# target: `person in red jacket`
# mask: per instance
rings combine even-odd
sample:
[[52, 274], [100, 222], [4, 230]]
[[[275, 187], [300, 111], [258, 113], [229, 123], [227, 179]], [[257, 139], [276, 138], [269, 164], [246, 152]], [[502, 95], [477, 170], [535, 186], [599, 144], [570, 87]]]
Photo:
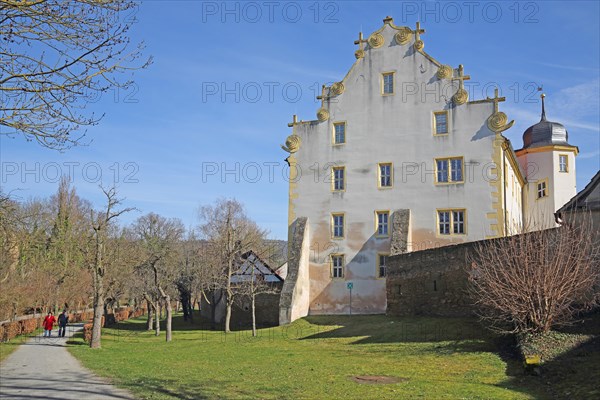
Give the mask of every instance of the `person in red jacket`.
[[44, 332], [43, 336], [46, 337], [46, 336], [50, 337], [51, 336], [51, 332], [53, 328], [54, 323], [56, 322], [56, 318], [54, 317], [52, 312], [50, 311], [43, 321]]

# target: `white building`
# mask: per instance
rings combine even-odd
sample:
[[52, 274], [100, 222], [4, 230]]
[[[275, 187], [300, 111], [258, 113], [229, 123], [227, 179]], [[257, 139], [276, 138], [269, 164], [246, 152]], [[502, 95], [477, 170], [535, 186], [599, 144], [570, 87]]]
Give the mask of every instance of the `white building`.
[[440, 62], [425, 52], [419, 24], [413, 29], [394, 25], [392, 18], [386, 17], [383, 26], [365, 40], [359, 35], [356, 61], [342, 80], [323, 90], [316, 120], [300, 121], [294, 115], [291, 134], [283, 147], [288, 153], [291, 173], [289, 188], [289, 246], [288, 275], [281, 294], [280, 323], [286, 323], [308, 314], [344, 314], [350, 312], [350, 287], [353, 313], [382, 313], [386, 311], [385, 262], [387, 255], [516, 233], [526, 220], [536, 226], [553, 224], [553, 212], [575, 194], [575, 157], [577, 148], [567, 144], [567, 133], [562, 125], [546, 121], [544, 113], [541, 122], [526, 130], [523, 148], [515, 152], [502, 132], [513, 125], [499, 108], [502, 97], [470, 100], [462, 82], [469, 79], [461, 66], [453, 68]]

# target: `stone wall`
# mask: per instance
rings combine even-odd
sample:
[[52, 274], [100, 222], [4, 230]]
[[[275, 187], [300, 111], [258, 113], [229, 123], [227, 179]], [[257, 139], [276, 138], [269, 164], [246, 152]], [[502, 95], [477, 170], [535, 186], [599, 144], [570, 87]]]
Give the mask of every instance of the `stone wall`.
[[472, 242], [392, 256], [388, 260], [387, 269], [387, 313], [393, 315], [425, 315], [448, 316], [472, 316], [473, 310], [466, 291], [468, 282], [466, 270], [466, 262], [468, 253], [472, 250], [477, 242]]
[[[279, 320], [279, 308], [280, 294], [283, 283], [273, 284], [274, 293], [268, 293], [258, 294], [255, 299], [256, 321], [258, 327], [278, 326]], [[231, 326], [233, 328], [239, 329], [251, 327], [252, 320], [251, 309], [251, 300], [244, 296], [237, 296], [232, 307]], [[224, 292], [215, 311], [215, 323], [218, 325], [224, 324], [226, 315], [226, 295]], [[207, 320], [211, 321], [211, 307], [202, 296], [200, 311], [200, 315]], [[212, 301], [212, 293], [208, 291], [207, 295]], [[220, 298], [217, 294], [216, 299]]]
[[[255, 310], [257, 327], [264, 327], [277, 326], [279, 323], [279, 301], [281, 284], [277, 284], [278, 289], [277, 293], [260, 294], [255, 297]], [[251, 305], [251, 300], [244, 298], [237, 302], [232, 309], [232, 324], [237, 327], [251, 327], [252, 322]]]
[[[467, 263], [470, 256], [474, 256], [476, 247], [483, 243], [499, 243], [514, 241], [515, 236], [459, 244], [403, 254], [394, 255], [389, 257], [387, 263], [386, 291], [387, 297], [387, 313], [393, 315], [471, 316], [474, 312], [473, 301], [467, 293], [468, 285]], [[559, 228], [544, 230], [541, 234], [550, 235], [560, 234]], [[539, 235], [541, 232], [530, 232], [522, 235]], [[571, 221], [577, 223], [576, 219]]]
[[408, 244], [410, 228], [410, 209], [399, 209], [394, 211], [392, 218], [392, 228], [391, 233], [390, 254], [392, 255], [403, 254], [408, 251]]

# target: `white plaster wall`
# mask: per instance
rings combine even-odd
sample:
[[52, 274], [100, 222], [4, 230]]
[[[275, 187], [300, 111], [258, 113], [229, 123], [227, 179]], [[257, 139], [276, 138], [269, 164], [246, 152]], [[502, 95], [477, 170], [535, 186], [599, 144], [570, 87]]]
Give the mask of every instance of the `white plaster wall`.
[[[519, 161], [522, 167], [526, 171], [527, 177], [527, 193], [526, 224], [529, 229], [544, 229], [556, 227], [554, 216], [554, 212], [572, 198], [576, 193], [576, 181], [575, 156], [573, 152], [548, 150], [548, 151], [524, 154], [519, 157]], [[537, 199], [537, 183], [545, 179], [548, 181], [548, 197]], [[566, 173], [559, 172], [559, 154], [567, 154], [569, 158], [569, 171]]]
[[[554, 176], [554, 185], [553, 189], [555, 198], [555, 211], [560, 208], [572, 198], [577, 193], [576, 184], [576, 159], [574, 152], [568, 151], [553, 151], [552, 153]], [[560, 154], [568, 155], [568, 173], [560, 172], [559, 156]]]
[[513, 168], [506, 155], [504, 162], [506, 173], [506, 177], [504, 184], [506, 195], [506, 208], [505, 208], [507, 223], [507, 235], [520, 233], [523, 225], [522, 202], [522, 187], [520, 182], [517, 177], [517, 173]]
[[[385, 42], [382, 48], [367, 50], [365, 58], [360, 60], [344, 81], [345, 92], [325, 103], [331, 118], [325, 122], [311, 121], [296, 125], [293, 132], [302, 138], [301, 149], [295, 154], [301, 173], [295, 191], [299, 196], [292, 200], [296, 217], [307, 216], [310, 220], [310, 313], [347, 313], [349, 300], [348, 281], [353, 282], [353, 313], [383, 313], [386, 307], [385, 280], [376, 278], [377, 252], [389, 252], [390, 238], [375, 238], [375, 210], [411, 209], [410, 233], [413, 250], [482, 239], [493, 234], [487, 214], [493, 212], [488, 167], [492, 161], [492, 145], [495, 135], [486, 127], [486, 119], [494, 112], [492, 103], [467, 104], [454, 108], [449, 100], [458, 87], [436, 77], [437, 67], [423, 55], [415, 52], [411, 42], [403, 46], [397, 45], [393, 38], [395, 30], [386, 25], [383, 34]], [[440, 186], [434, 185], [434, 157], [464, 156], [465, 183]], [[467, 210], [467, 235], [444, 237], [437, 235], [437, 208], [463, 208]], [[377, 162], [393, 162], [394, 184], [392, 189], [377, 189]], [[449, 136], [433, 137], [433, 112], [449, 109]], [[331, 212], [345, 212], [346, 236], [341, 240], [331, 240], [330, 235]], [[346, 167], [346, 191], [331, 193], [330, 169], [333, 164]], [[346, 275], [344, 279], [331, 279], [329, 257], [330, 253], [344, 253], [346, 262]], [[381, 96], [381, 72], [395, 71], [395, 95]], [[346, 145], [332, 146], [333, 122], [346, 121]], [[408, 95], [406, 84], [419, 87], [418, 94]], [[443, 85], [448, 87], [444, 96]]]

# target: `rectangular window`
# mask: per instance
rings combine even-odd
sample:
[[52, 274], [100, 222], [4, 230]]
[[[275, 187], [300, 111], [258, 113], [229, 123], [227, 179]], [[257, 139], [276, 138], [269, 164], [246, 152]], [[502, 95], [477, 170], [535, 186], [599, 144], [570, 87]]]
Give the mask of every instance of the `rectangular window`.
[[332, 254], [331, 257], [331, 262], [332, 268], [331, 273], [333, 278], [343, 278], [344, 276], [344, 256], [339, 254]]
[[559, 172], [568, 172], [568, 156], [566, 155], [559, 155]]
[[453, 210], [452, 215], [453, 233], [456, 234], [464, 234], [464, 211], [454, 211]]
[[463, 181], [462, 162], [462, 158], [456, 158], [454, 159], [450, 159], [450, 163], [451, 179], [452, 181], [457, 182]]
[[377, 211], [376, 213], [377, 231], [377, 236], [388, 236], [389, 232], [389, 211]]
[[379, 187], [391, 187], [392, 185], [392, 164], [390, 163], [380, 163], [379, 165], [378, 163], [379, 169]]
[[394, 74], [395, 73], [391, 72], [389, 73], [385, 73], [382, 75], [383, 81], [383, 94], [393, 94], [394, 92]]
[[378, 254], [378, 266], [377, 270], [378, 276], [379, 278], [383, 278], [386, 277], [386, 269], [388, 254], [380, 254], [382, 253]]
[[545, 181], [538, 182], [537, 187], [537, 199], [542, 198], [547, 196], [547, 181], [543, 180]]
[[456, 157], [458, 158], [436, 159], [435, 163], [436, 169], [436, 183], [448, 183], [463, 182], [463, 157]]
[[435, 134], [438, 135], [448, 134], [448, 115], [447, 111], [442, 111], [444, 112], [435, 112], [434, 114], [435, 128]]
[[436, 177], [437, 175], [437, 182], [448, 182], [448, 160], [437, 160], [436, 162], [437, 172]]
[[450, 212], [446, 211], [439, 211], [438, 214], [439, 234], [443, 234], [444, 235], [450, 234]]
[[333, 190], [336, 191], [341, 191], [345, 190], [345, 167], [333, 167], [332, 169], [333, 181]]
[[465, 215], [466, 211], [464, 210], [438, 210], [438, 233], [441, 235], [462, 235], [466, 233]]
[[334, 123], [334, 144], [342, 144], [346, 143], [345, 134], [346, 123], [345, 122], [342, 122], [338, 123]]
[[344, 236], [344, 214], [332, 214], [332, 237], [335, 238], [343, 238]]

